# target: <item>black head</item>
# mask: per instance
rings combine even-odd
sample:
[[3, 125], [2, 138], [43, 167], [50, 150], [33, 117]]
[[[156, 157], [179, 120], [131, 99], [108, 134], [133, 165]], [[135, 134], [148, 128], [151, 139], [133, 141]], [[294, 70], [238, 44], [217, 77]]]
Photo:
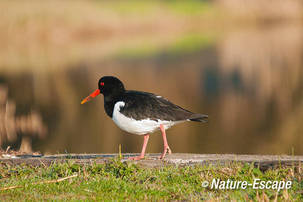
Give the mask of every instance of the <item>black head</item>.
[[104, 95], [105, 98], [110, 99], [115, 98], [113, 97], [118, 96], [125, 91], [124, 85], [123, 84], [118, 78], [111, 76], [105, 76], [101, 78], [98, 83], [98, 89], [96, 90], [87, 97], [80, 103], [83, 104], [93, 98], [100, 94], [100, 93]]
[[112, 76], [105, 76], [101, 78], [98, 83], [98, 88], [103, 95], [105, 96], [110, 95], [117, 95], [124, 92], [125, 90], [123, 83], [117, 78]]

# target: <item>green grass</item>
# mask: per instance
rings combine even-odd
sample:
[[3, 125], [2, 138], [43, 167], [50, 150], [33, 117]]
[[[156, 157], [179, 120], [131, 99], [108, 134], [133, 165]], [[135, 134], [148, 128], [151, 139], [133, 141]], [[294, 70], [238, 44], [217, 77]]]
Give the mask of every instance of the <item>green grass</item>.
[[[297, 201], [303, 200], [302, 192], [303, 188], [302, 173], [302, 168], [280, 168], [263, 172], [256, 168], [248, 164], [243, 165], [236, 163], [220, 167], [208, 166], [191, 166], [179, 167], [171, 166], [160, 168], [144, 168], [131, 163], [122, 163], [117, 160], [113, 160], [105, 164], [78, 165], [68, 161], [65, 163], [34, 167], [25, 165], [19, 166], [12, 166], [2, 163], [0, 167], [0, 189], [12, 186], [20, 186], [22, 187], [0, 191], [0, 200], [13, 200], [17, 201], [24, 200], [87, 200], [184, 200], [195, 200], [214, 199], [223, 200], [250, 200], [273, 199]], [[251, 187], [246, 190], [218, 190], [207, 188], [203, 188], [201, 185], [203, 181], [210, 181], [215, 178], [226, 180], [238, 180], [252, 182], [254, 178], [259, 178], [262, 180], [290, 180], [294, 183], [290, 190], [282, 190], [278, 193], [274, 190], [253, 190]], [[45, 183], [48, 181], [74, 175], [78, 176], [59, 182], [51, 183]]]
[[215, 34], [189, 33], [175, 39], [175, 41], [168, 45], [162, 45], [151, 43], [147, 41], [139, 46], [122, 48], [116, 52], [115, 57], [120, 58], [141, 58], [156, 57], [156, 56], [164, 53], [169, 56], [177, 56], [181, 55], [188, 54], [202, 50], [211, 46], [215, 44], [216, 38]]
[[210, 13], [214, 11], [214, 6], [210, 1], [190, 0], [186, 1], [178, 0], [163, 1], [159, 0], [155, 1], [146, 1], [133, 0], [129, 1], [123, 1], [111, 2], [109, 3], [105, 1], [99, 1], [99, 5], [113, 10], [118, 13], [127, 15], [132, 14], [139, 14], [142, 16], [150, 14], [163, 8], [167, 11], [174, 13], [176, 15], [195, 16], [201, 16], [201, 14]]

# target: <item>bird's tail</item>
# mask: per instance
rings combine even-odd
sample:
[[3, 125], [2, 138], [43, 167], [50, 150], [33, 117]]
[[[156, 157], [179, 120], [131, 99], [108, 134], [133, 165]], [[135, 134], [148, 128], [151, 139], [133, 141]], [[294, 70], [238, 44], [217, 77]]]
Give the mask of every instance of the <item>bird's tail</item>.
[[201, 122], [205, 123], [208, 122], [208, 115], [200, 114], [192, 114], [189, 119], [191, 121]]

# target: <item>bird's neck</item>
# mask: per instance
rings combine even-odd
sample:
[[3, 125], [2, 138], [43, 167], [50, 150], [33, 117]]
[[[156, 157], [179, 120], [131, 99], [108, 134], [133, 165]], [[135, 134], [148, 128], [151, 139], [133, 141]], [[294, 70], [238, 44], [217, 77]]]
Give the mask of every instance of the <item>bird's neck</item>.
[[104, 107], [107, 115], [112, 118], [114, 106], [117, 101], [119, 101], [119, 100], [121, 96], [122, 95], [105, 95], [104, 98]]

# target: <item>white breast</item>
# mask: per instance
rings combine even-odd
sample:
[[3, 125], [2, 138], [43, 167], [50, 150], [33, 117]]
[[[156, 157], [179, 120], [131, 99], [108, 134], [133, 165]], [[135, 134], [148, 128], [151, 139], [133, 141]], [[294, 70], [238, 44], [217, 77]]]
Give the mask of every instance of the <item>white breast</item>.
[[169, 121], [157, 120], [157, 121], [149, 119], [137, 120], [134, 119], [130, 117], [127, 117], [121, 113], [120, 112], [120, 108], [125, 106], [125, 103], [122, 101], [120, 101], [115, 104], [112, 117], [113, 121], [115, 122], [117, 126], [123, 130], [133, 134], [142, 135], [149, 133], [151, 133], [159, 129], [161, 123], [165, 127], [163, 128], [167, 129], [177, 123], [181, 122], [183, 121]]

